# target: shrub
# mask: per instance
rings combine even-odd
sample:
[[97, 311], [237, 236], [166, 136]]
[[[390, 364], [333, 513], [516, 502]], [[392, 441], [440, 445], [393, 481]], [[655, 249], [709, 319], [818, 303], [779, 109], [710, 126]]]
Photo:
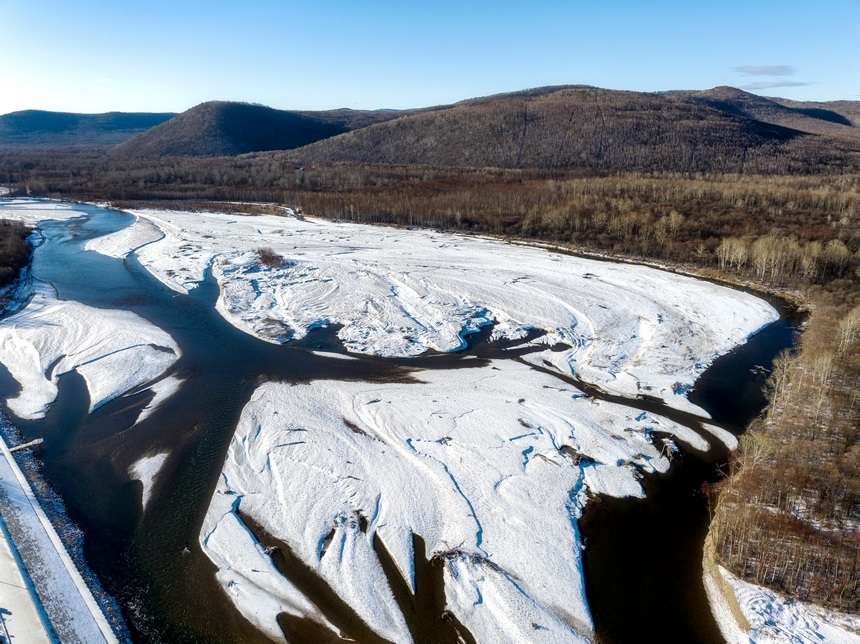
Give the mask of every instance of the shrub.
[[259, 258], [260, 265], [271, 268], [280, 268], [290, 265], [290, 262], [285, 258], [276, 252], [270, 247], [260, 247], [257, 251]]

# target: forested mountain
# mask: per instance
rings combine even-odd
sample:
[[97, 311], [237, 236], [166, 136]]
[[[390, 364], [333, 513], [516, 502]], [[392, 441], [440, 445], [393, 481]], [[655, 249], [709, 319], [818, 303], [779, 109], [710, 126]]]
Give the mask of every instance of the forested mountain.
[[389, 111], [356, 111], [347, 109], [313, 112], [284, 111], [249, 103], [213, 101], [199, 105], [117, 147], [114, 154], [121, 156], [144, 156], [149, 157], [182, 155], [197, 156], [221, 156], [271, 150], [286, 150], [302, 146], [355, 129], [397, 117], [401, 113]]
[[724, 86], [702, 91], [685, 91], [667, 92], [666, 95], [681, 99], [689, 103], [701, 105], [745, 117], [810, 133], [852, 138], [860, 140], [860, 102], [844, 101], [828, 103], [806, 103], [791, 101], [785, 99], [761, 97], [735, 88]]
[[[834, 136], [830, 128], [854, 129], [846, 117], [848, 125], [811, 117], [797, 110], [732, 89], [724, 99], [723, 88], [701, 93], [642, 93], [583, 87], [541, 88], [469, 101], [449, 106], [421, 111], [315, 143], [289, 153], [298, 163], [348, 162], [476, 167], [706, 172], [816, 172], [829, 167], [838, 168], [855, 167], [860, 157], [860, 140], [855, 136]], [[762, 121], [765, 115], [760, 103], [766, 104], [771, 111], [795, 116], [782, 120], [794, 127]], [[797, 129], [795, 121], [823, 123], [821, 135]]]
[[0, 148], [8, 149], [84, 147], [104, 147], [117, 145], [175, 116], [173, 113], [131, 113], [113, 112], [101, 114], [81, 114], [31, 110], [0, 115]]
[[812, 173], [860, 168], [860, 102], [805, 103], [759, 96], [726, 86], [708, 90], [649, 93], [609, 90], [585, 86], [553, 86], [470, 99], [458, 103], [405, 111], [377, 110], [284, 111], [254, 104], [216, 101], [204, 103], [179, 114], [114, 114], [88, 115], [30, 111], [0, 116], [0, 149], [64, 147], [111, 147], [110, 156], [117, 161], [171, 156], [212, 157], [279, 151], [297, 164], [359, 163], [455, 167], [603, 171], [631, 170], [654, 171], [757, 173]]

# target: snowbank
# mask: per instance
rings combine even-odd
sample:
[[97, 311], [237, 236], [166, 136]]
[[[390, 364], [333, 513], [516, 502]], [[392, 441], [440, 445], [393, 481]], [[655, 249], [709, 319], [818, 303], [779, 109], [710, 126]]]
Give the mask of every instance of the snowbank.
[[89, 389], [91, 410], [159, 376], [179, 358], [180, 350], [170, 335], [131, 312], [99, 309], [73, 301], [58, 300], [51, 285], [36, 282], [31, 300], [26, 307], [0, 321], [0, 361], [20, 386], [18, 394], [7, 401], [10, 410], [20, 418], [31, 419], [44, 417], [47, 408], [57, 396], [57, 380], [60, 375], [75, 370], [83, 377]]
[[90, 240], [85, 245], [85, 249], [95, 251], [105, 255], [117, 258], [123, 258], [135, 250], [145, 245], [162, 238], [163, 235], [158, 227], [148, 221], [138, 221], [133, 225], [122, 229], [114, 233]]
[[76, 208], [74, 204], [54, 202], [34, 199], [13, 197], [3, 201], [3, 218], [17, 220], [33, 225], [46, 220], [65, 220], [83, 216], [85, 212]]
[[[307, 385], [267, 384], [258, 389], [243, 413], [200, 539], [208, 554], [223, 567], [223, 531], [236, 529], [238, 507], [283, 541], [383, 636], [396, 642], [411, 640], [374, 549], [374, 539], [382, 540], [408, 584], [414, 584], [413, 533], [423, 537], [429, 554], [445, 558], [445, 588], [450, 610], [482, 641], [571, 641], [592, 628], [582, 586], [581, 549], [576, 523], [585, 499], [585, 489], [617, 495], [641, 495], [639, 471], [665, 471], [670, 463], [649, 440], [650, 429], [672, 432], [679, 428], [669, 421], [612, 404], [592, 402], [575, 389], [559, 386], [559, 380], [512, 361], [495, 361], [482, 368], [421, 372], [414, 383], [315, 382]], [[229, 564], [234, 597], [250, 597], [255, 561], [234, 553]], [[292, 601], [272, 593], [270, 613], [257, 617], [270, 624]], [[320, 544], [334, 531], [324, 556]], [[252, 604], [239, 605], [246, 615]]]
[[814, 605], [792, 600], [765, 588], [740, 580], [721, 566], [718, 571], [734, 592], [740, 609], [750, 626], [748, 634], [741, 632], [730, 612], [718, 609], [714, 611], [722, 630], [731, 644], [781, 644], [788, 641], [794, 644], [817, 644], [824, 642], [831, 644], [860, 644], [860, 616], [837, 613]]
[[[274, 343], [304, 336], [311, 329], [329, 324], [343, 325], [339, 335], [348, 351], [389, 357], [418, 355], [429, 350], [452, 351], [463, 347], [463, 335], [495, 321], [496, 337], [517, 338], [534, 328], [546, 330], [548, 342], [567, 342], [570, 350], [533, 357], [539, 365], [548, 360], [563, 373], [572, 373], [611, 392], [630, 396], [643, 393], [659, 397], [677, 407], [697, 412], [684, 395], [709, 363], [779, 316], [771, 306], [758, 298], [694, 279], [648, 268], [582, 259], [494, 241], [445, 234], [269, 216], [240, 216], [135, 210], [138, 219], [124, 248], [133, 249], [156, 225], [165, 236], [139, 249], [140, 262], [167, 286], [184, 293], [202, 279], [210, 265], [222, 289], [217, 309], [236, 327]], [[281, 268], [260, 267], [256, 248], [270, 247], [285, 259]], [[124, 252], [113, 243], [110, 253]]]

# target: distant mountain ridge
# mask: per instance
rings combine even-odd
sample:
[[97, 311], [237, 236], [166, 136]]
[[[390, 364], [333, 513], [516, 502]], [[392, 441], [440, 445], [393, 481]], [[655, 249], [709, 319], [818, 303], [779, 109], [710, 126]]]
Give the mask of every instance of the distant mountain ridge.
[[107, 147], [117, 145], [174, 117], [175, 113], [132, 113], [112, 112], [100, 114], [82, 114], [33, 110], [27, 110], [0, 115], [0, 149], [86, 147]]
[[175, 155], [202, 156], [228, 156], [252, 152], [293, 149], [339, 134], [398, 117], [400, 112], [378, 112], [343, 109], [326, 111], [286, 111], [255, 104], [217, 101], [212, 101], [196, 106], [118, 146], [115, 150], [116, 155], [153, 157]]
[[216, 101], [204, 103], [179, 114], [130, 114], [80, 115], [24, 111], [0, 117], [0, 147], [112, 146], [111, 154], [116, 160], [173, 156], [234, 156], [248, 153], [273, 154], [297, 164], [355, 163], [605, 171], [621, 170], [699, 172], [813, 172], [860, 167], [860, 101], [815, 103], [760, 96], [727, 86], [707, 90], [643, 93], [574, 85], [535, 88], [464, 100], [456, 103], [402, 111], [376, 110], [284, 111], [256, 104]]
[[823, 106], [820, 112], [790, 107], [730, 87], [700, 92], [639, 93], [582, 86], [562, 86], [535, 89], [464, 101], [450, 106], [424, 110], [317, 142], [287, 154], [298, 163], [342, 163], [419, 164], [476, 167], [707, 172], [813, 171], [845, 164], [855, 167], [860, 156], [860, 135], [849, 117]]
[[799, 130], [804, 132], [860, 139], [860, 102], [805, 103], [759, 96], [731, 87], [723, 86], [708, 90], [698, 91], [672, 91], [665, 94], [689, 103], [700, 105], [769, 123]]

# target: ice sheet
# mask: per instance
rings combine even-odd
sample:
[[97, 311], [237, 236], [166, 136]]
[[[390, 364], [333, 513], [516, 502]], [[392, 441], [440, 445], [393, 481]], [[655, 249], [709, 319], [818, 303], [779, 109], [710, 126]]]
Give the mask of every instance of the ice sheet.
[[58, 300], [51, 286], [37, 281], [32, 298], [25, 307], [0, 321], [0, 360], [20, 386], [19, 393], [7, 401], [10, 410], [21, 419], [42, 418], [57, 394], [57, 380], [60, 375], [75, 370], [85, 379], [90, 395], [90, 410], [94, 409], [114, 398], [157, 377], [178, 359], [181, 351], [170, 335], [131, 312], [99, 309], [73, 301]]
[[[271, 216], [239, 216], [135, 210], [139, 218], [134, 228], [156, 225], [165, 236], [139, 249], [141, 263], [166, 284], [181, 293], [195, 286], [210, 265], [222, 289], [217, 309], [238, 328], [273, 342], [302, 337], [311, 329], [329, 324], [343, 325], [339, 335], [348, 351], [384, 356], [414, 356], [430, 350], [451, 351], [463, 347], [463, 335], [495, 321], [495, 337], [516, 338], [535, 328], [547, 331], [546, 341], [568, 343], [570, 350], [534, 357], [541, 365], [546, 359], [563, 373], [573, 373], [611, 392], [632, 395], [647, 393], [682, 409], [694, 410], [684, 394], [713, 359], [777, 318], [777, 312], [762, 299], [702, 281], [651, 268], [578, 258], [491, 240], [422, 231], [385, 228]], [[286, 263], [277, 269], [260, 265], [257, 248], [272, 248]], [[127, 233], [136, 241], [144, 232]]]

